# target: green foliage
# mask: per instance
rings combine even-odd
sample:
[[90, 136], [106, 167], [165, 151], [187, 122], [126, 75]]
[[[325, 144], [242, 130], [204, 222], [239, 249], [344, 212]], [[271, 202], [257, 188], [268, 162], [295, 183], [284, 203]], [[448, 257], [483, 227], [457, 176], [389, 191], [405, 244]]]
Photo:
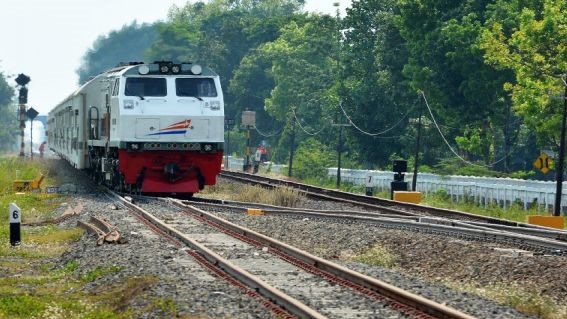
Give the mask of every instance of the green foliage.
[[567, 2], [558, 0], [516, 1], [506, 1], [498, 0], [490, 9], [488, 13], [490, 18], [483, 30], [480, 45], [485, 51], [485, 59], [494, 66], [502, 69], [511, 70], [515, 76], [515, 82], [509, 80], [504, 86], [512, 95], [515, 111], [522, 117], [529, 128], [535, 131], [540, 142], [549, 143], [550, 139], [557, 142], [561, 123], [561, 108], [562, 100], [553, 97], [562, 94], [566, 85], [560, 78], [567, 72], [567, 48], [565, 44], [567, 37]]
[[311, 138], [301, 143], [297, 149], [293, 165], [294, 176], [300, 178], [325, 178], [327, 175], [327, 167], [332, 166], [334, 156], [328, 148], [317, 140], [313, 138]]
[[12, 98], [14, 94], [14, 90], [6, 81], [4, 74], [0, 71], [0, 153], [11, 151], [16, 139], [16, 111], [12, 104]]
[[79, 83], [82, 84], [86, 82], [91, 78], [112, 67], [116, 66], [121, 62], [148, 61], [145, 57], [144, 53], [155, 41], [157, 36], [156, 27], [160, 24], [139, 24], [135, 21], [129, 25], [125, 25], [119, 30], [112, 31], [107, 35], [99, 36], [90, 49], [85, 54], [82, 59], [82, 63], [77, 72], [79, 76]]
[[395, 266], [396, 260], [396, 256], [390, 252], [387, 248], [377, 245], [356, 256], [349, 258], [354, 261], [376, 266], [391, 268]]

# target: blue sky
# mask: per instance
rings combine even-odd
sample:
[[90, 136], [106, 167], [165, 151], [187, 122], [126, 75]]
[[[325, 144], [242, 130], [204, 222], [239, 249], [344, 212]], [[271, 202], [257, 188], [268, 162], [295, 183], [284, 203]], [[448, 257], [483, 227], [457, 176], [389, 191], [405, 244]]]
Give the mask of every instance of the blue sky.
[[[75, 70], [79, 67], [82, 56], [99, 35], [105, 34], [135, 20], [141, 23], [166, 19], [168, 10], [173, 4], [181, 6], [188, 1], [185, 0], [50, 0], [0, 0], [0, 44], [0, 71], [9, 76], [24, 73], [30, 76], [28, 105], [45, 114], [56, 104], [77, 89], [77, 76]], [[307, 0], [305, 10], [315, 12], [330, 13], [334, 14], [333, 2], [339, 2], [343, 15], [346, 6], [350, 6], [351, 0]], [[12, 77], [7, 82], [16, 85]]]

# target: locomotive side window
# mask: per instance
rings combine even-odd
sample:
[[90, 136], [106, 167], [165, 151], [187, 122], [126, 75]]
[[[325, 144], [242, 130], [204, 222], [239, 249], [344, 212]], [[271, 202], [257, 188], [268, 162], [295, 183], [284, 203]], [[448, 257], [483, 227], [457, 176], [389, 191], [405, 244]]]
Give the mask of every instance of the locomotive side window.
[[162, 97], [167, 95], [166, 82], [166, 78], [127, 78], [125, 88], [125, 96], [137, 96], [142, 97], [147, 96]]
[[176, 92], [177, 96], [184, 97], [216, 97], [217, 93], [214, 81], [212, 78], [176, 78]]

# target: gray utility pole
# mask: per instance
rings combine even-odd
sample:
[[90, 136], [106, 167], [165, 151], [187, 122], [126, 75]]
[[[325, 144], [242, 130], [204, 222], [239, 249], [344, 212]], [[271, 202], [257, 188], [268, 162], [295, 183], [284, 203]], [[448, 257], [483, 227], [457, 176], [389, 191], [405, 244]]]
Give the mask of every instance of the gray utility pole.
[[[563, 97], [564, 103], [562, 121], [561, 133], [559, 155], [557, 166], [556, 181], [557, 181], [556, 187], [556, 191], [554, 211], [554, 216], [560, 216], [561, 212], [562, 185], [563, 181], [564, 162], [565, 152], [565, 141], [566, 129], [567, 107], [567, 83], [565, 83], [565, 88]], [[565, 79], [567, 82], [567, 72], [565, 75]]]
[[[336, 188], [339, 189], [341, 184], [341, 155], [342, 153], [343, 135], [342, 133], [343, 127], [348, 127], [352, 125], [348, 124], [341, 124], [339, 119], [339, 123], [333, 123], [332, 126], [339, 127], [339, 132], [337, 150], [338, 159], [337, 168], [337, 175]], [[340, 120], [343, 117], [339, 117]]]
[[288, 176], [292, 178], [292, 170], [294, 153], [295, 143], [295, 131], [296, 121], [295, 117], [292, 117], [292, 128], [290, 138], [290, 151], [288, 169]]
[[412, 191], [416, 192], [417, 177], [418, 173], [419, 153], [420, 148], [421, 130], [422, 113], [423, 109], [421, 103], [423, 102], [420, 102], [420, 108], [418, 124], [417, 131], [416, 145], [415, 156], [414, 168], [413, 172], [412, 185]]
[[227, 171], [229, 168], [229, 160], [228, 158], [230, 150], [230, 132], [233, 128], [235, 124], [235, 120], [231, 118], [225, 118], [224, 123], [225, 121], [225, 128], [227, 135], [227, 139], [225, 149], [225, 165], [224, 167]]

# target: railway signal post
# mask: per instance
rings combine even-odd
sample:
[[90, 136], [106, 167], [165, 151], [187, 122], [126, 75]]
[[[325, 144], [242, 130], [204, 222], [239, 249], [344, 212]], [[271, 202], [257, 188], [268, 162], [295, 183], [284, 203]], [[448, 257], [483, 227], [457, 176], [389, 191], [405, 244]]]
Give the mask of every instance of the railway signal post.
[[33, 121], [37, 116], [39, 113], [32, 107], [31, 107], [27, 110], [26, 115], [30, 122], [30, 158], [33, 159]]
[[19, 92], [19, 106], [18, 119], [20, 122], [20, 127], [21, 145], [19, 157], [23, 157], [25, 155], [24, 150], [25, 145], [24, 140], [24, 134], [25, 122], [27, 118], [26, 113], [26, 106], [27, 102], [28, 90], [26, 86], [30, 81], [30, 77], [22, 73], [17, 76], [15, 80], [19, 87], [20, 85]]
[[250, 167], [250, 157], [251, 153], [250, 148], [250, 128], [255, 127], [255, 111], [249, 111], [247, 110], [242, 112], [242, 121], [241, 125], [242, 128], [247, 130], [246, 135], [246, 161], [243, 167], [243, 171], [247, 171]]

